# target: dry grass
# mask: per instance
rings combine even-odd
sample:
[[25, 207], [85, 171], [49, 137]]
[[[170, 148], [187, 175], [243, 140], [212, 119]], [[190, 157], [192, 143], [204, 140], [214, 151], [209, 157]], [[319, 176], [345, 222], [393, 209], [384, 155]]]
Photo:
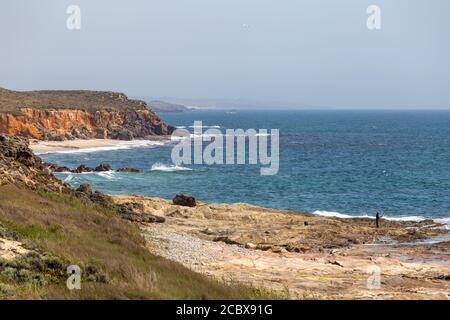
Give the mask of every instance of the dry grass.
[[56, 90], [52, 91], [14, 91], [0, 88], [0, 113], [20, 114], [20, 108], [49, 109], [81, 109], [89, 111], [93, 111], [103, 109], [108, 109], [129, 110], [146, 109], [147, 105], [143, 101], [135, 100], [129, 100], [125, 94], [113, 92], [93, 91], [60, 91]]
[[[227, 285], [193, 272], [180, 265], [149, 253], [138, 229], [132, 225], [116, 217], [115, 213], [91, 203], [84, 203], [78, 199], [70, 196], [53, 193], [37, 193], [10, 185], [0, 187], [0, 221], [5, 227], [18, 233], [22, 241], [29, 247], [35, 247], [42, 251], [59, 257], [68, 263], [83, 266], [94, 265], [110, 279], [105, 283], [95, 282], [83, 282], [81, 290], [69, 291], [63, 283], [31, 288], [25, 284], [15, 284], [15, 294], [12, 298], [45, 299], [237, 299], [270, 298], [270, 294], [262, 290], [237, 284]], [[5, 283], [1, 283], [7, 290], [11, 284]]]

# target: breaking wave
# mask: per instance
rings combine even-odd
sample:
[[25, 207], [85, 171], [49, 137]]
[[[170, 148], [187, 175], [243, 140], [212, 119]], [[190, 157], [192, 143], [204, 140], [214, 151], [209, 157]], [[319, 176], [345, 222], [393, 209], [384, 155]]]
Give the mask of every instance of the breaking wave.
[[203, 125], [201, 126], [189, 126], [189, 128], [214, 128], [219, 129], [222, 127], [218, 125], [206, 126], [208, 125]]
[[[418, 222], [426, 220], [432, 220], [435, 222], [445, 224], [447, 229], [450, 228], [450, 218], [429, 218], [421, 216], [411, 216], [393, 217], [383, 216], [383, 220], [384, 219], [391, 221], [409, 221]], [[316, 215], [328, 217], [349, 218], [368, 218], [375, 219], [375, 216], [365, 215], [350, 215], [344, 214], [337, 212], [317, 210], [312, 213]]]
[[48, 154], [52, 154], [56, 153], [61, 154], [87, 153], [99, 152], [119, 150], [123, 150], [136, 148], [151, 147], [156, 147], [165, 145], [164, 141], [135, 140], [134, 140], [130, 141], [119, 141], [112, 145], [93, 147], [79, 148], [75, 149], [61, 150], [56, 150], [41, 152], [36, 152], [36, 155]]
[[167, 165], [160, 163], [156, 163], [152, 165], [151, 171], [171, 172], [182, 171], [192, 171], [192, 169], [185, 167], [173, 165]]
[[59, 172], [56, 174], [67, 174], [67, 177], [64, 178], [63, 181], [68, 183], [72, 181], [78, 176], [87, 175], [96, 176], [109, 180], [116, 180], [117, 178], [117, 173], [118, 172], [110, 170], [112, 171], [92, 172], [84, 172], [80, 173], [66, 172]]

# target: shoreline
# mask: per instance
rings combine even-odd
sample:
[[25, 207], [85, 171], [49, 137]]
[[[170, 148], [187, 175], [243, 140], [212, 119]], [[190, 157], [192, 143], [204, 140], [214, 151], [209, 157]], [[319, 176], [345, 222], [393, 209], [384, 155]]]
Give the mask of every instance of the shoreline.
[[[165, 218], [165, 223], [138, 223], [151, 252], [182, 264], [192, 270], [220, 280], [244, 283], [266, 288], [295, 299], [449, 299], [450, 231], [446, 229], [437, 229], [427, 221], [395, 221], [383, 220], [380, 229], [375, 228], [373, 219], [365, 218], [352, 219], [320, 216], [301, 212], [297, 213], [254, 206], [242, 203], [230, 204], [213, 204], [198, 202], [196, 207], [184, 207], [172, 204], [170, 200], [116, 194], [113, 199], [116, 204], [126, 204], [133, 208], [137, 215], [151, 214]], [[381, 273], [381, 288], [367, 288], [368, 268], [379, 268]], [[443, 240], [435, 243], [423, 241], [434, 237]]]
[[135, 148], [157, 146], [162, 146], [171, 139], [167, 136], [156, 136], [151, 138], [143, 139], [124, 140], [104, 139], [80, 139], [60, 141], [51, 141], [31, 140], [29, 147], [36, 155], [52, 153], [72, 153], [95, 152]]
[[[331, 212], [319, 216], [319, 212], [309, 213], [265, 208], [244, 203], [220, 204], [198, 202], [194, 208], [174, 205], [170, 200], [131, 195], [112, 195], [113, 201], [132, 209], [138, 218], [133, 222], [139, 226], [149, 251], [172, 261], [180, 263], [191, 270], [222, 281], [242, 283], [268, 289], [292, 299], [449, 299], [450, 232], [447, 225], [430, 219], [419, 220], [415, 217], [395, 219], [383, 219], [379, 229], [374, 228], [374, 217], [333, 216]], [[124, 149], [160, 143], [164, 140], [163, 139], [126, 141], [110, 140], [77, 140], [58, 142], [38, 142], [33, 150], [38, 153], [61, 152], [89, 152]], [[374, 289], [367, 286], [369, 268], [380, 268], [382, 287]], [[139, 218], [148, 215], [163, 217], [164, 223], [151, 223]], [[432, 239], [441, 239], [433, 243]]]

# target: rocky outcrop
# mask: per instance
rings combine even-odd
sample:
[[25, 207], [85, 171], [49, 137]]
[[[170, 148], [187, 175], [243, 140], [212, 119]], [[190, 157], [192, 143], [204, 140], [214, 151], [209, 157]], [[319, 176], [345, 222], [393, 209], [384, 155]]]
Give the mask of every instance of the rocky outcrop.
[[66, 91], [17, 92], [1, 89], [0, 94], [0, 133], [15, 136], [46, 140], [91, 139], [95, 138], [102, 139], [108, 139], [130, 140], [136, 138], [144, 138], [150, 136], [171, 134], [175, 128], [166, 124], [154, 113], [150, 110], [145, 102], [137, 100], [130, 100], [124, 94], [107, 92]]
[[93, 190], [90, 184], [82, 184], [76, 189], [56, 178], [51, 171], [59, 170], [76, 172], [97, 171], [108, 171], [112, 169], [109, 164], [102, 164], [93, 169], [82, 165], [72, 171], [70, 168], [46, 164], [29, 149], [28, 140], [23, 138], [6, 136], [0, 134], [0, 186], [11, 184], [36, 190], [49, 191], [68, 194], [72, 195], [84, 201], [93, 202], [117, 212], [120, 217], [127, 220], [138, 223], [161, 223], [165, 221], [165, 218], [152, 215], [146, 212], [139, 206], [132, 204], [115, 204], [111, 197], [101, 192]]
[[163, 223], [167, 220], [163, 217], [159, 216], [146, 212], [145, 211], [143, 206], [135, 203], [125, 203], [120, 205], [119, 214], [122, 219], [128, 220], [132, 222], [139, 223]]
[[25, 109], [21, 109], [21, 115], [4, 114], [0, 114], [0, 132], [9, 135], [45, 140], [95, 139], [107, 139], [130, 140], [137, 138], [143, 138], [155, 135], [166, 135], [172, 132], [173, 128], [164, 123], [155, 114], [148, 110], [122, 111], [105, 109], [93, 112], [78, 110], [72, 110], [64, 109], [60, 110], [52, 109], [45, 110]]
[[[70, 168], [66, 166], [59, 166], [55, 164], [47, 164], [49, 170], [53, 172], [61, 173], [65, 173], [69, 172], [73, 173], [96, 172], [101, 172], [112, 171], [113, 169], [111, 165], [107, 163], [103, 163], [94, 168], [86, 166], [87, 165], [80, 165], [76, 168]], [[144, 171], [141, 169], [129, 167], [123, 167], [125, 168], [120, 168], [115, 171], [119, 172], [136, 173], [140, 173]]]
[[47, 165], [43, 163], [41, 159], [33, 154], [28, 145], [28, 141], [25, 139], [0, 135], [0, 185], [4, 185], [13, 183], [17, 185], [23, 185], [30, 188], [61, 192], [71, 190], [70, 186], [62, 182], [53, 176]]

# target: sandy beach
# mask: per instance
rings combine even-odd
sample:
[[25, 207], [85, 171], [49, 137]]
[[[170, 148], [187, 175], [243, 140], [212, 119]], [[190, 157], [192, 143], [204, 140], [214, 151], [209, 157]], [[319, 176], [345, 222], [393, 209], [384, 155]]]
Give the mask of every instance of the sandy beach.
[[30, 147], [35, 154], [41, 154], [57, 152], [60, 153], [68, 153], [85, 152], [102, 151], [122, 149], [127, 149], [135, 147], [140, 147], [162, 145], [171, 138], [164, 136], [156, 136], [149, 139], [139, 139], [127, 141], [125, 140], [101, 139], [85, 139], [87, 140], [80, 139], [60, 141], [48, 141], [30, 140]]

